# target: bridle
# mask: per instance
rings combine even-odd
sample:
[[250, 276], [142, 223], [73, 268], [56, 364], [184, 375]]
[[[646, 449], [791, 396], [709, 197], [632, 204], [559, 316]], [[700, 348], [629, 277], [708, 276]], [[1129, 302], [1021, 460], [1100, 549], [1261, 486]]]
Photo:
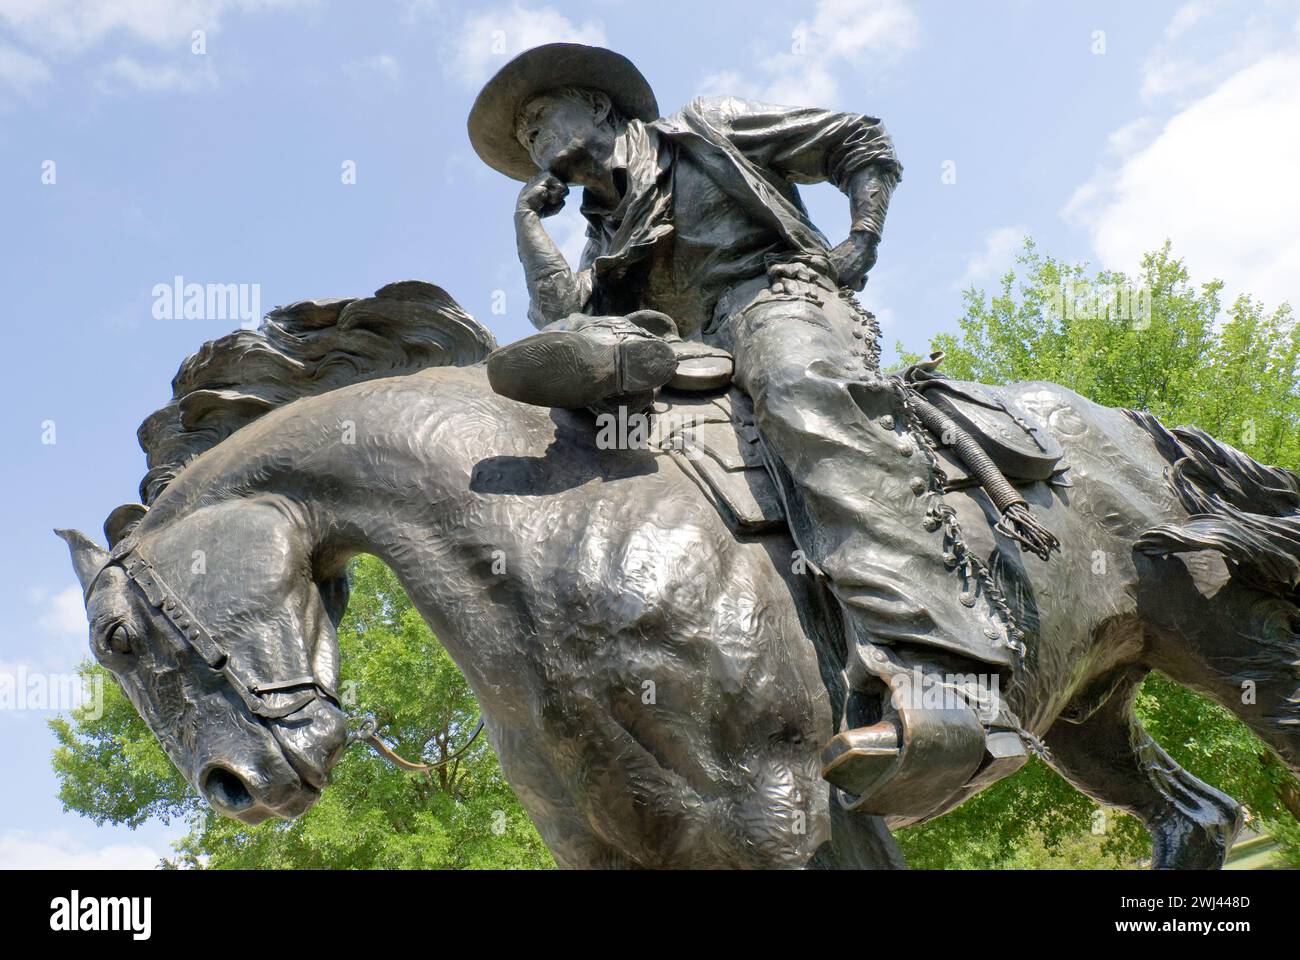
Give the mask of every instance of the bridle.
[[[320, 682], [313, 674], [274, 681], [251, 680], [238, 670], [216, 636], [207, 629], [174, 589], [169, 586], [144, 554], [133, 536], [128, 535], [113, 548], [109, 557], [87, 584], [83, 598], [87, 601], [99, 577], [111, 566], [119, 566], [140, 590], [152, 607], [168, 619], [183, 642], [212, 670], [222, 675], [255, 716], [270, 720], [280, 720], [299, 712], [317, 699], [326, 700], [337, 709], [342, 709], [336, 692]], [[412, 763], [399, 756], [378, 737], [376, 723], [371, 719], [349, 737], [349, 742], [366, 742], [391, 763], [408, 771], [429, 773], [460, 758], [468, 751], [484, 727], [481, 717], [467, 742], [457, 750], [433, 764]], [[302, 691], [285, 706], [273, 707], [264, 699], [267, 694], [287, 693]]]
[[[168, 619], [186, 647], [193, 651], [214, 672], [221, 674], [254, 715], [269, 720], [280, 720], [299, 712], [317, 699], [325, 699], [338, 709], [339, 701], [336, 692], [320, 682], [314, 675], [303, 675], [280, 680], [265, 681], [251, 678], [238, 669], [216, 636], [205, 627], [176, 591], [166, 583], [132, 537], [128, 536], [114, 547], [109, 558], [90, 581], [84, 591], [87, 601], [98, 578], [111, 566], [119, 566], [140, 590], [152, 607]], [[300, 691], [289, 703], [278, 707], [270, 705], [265, 698], [270, 694], [287, 694]]]

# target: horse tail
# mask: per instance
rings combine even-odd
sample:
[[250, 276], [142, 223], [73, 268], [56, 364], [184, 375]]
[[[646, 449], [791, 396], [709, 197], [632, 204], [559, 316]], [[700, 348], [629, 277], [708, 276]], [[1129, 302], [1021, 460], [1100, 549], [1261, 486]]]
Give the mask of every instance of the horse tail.
[[184, 361], [172, 381], [172, 400], [145, 419], [136, 433], [149, 468], [139, 487], [143, 505], [150, 505], [186, 464], [248, 423], [291, 401], [366, 380], [412, 373], [428, 367], [469, 365], [483, 360], [496, 345], [493, 336], [440, 287], [421, 281], [404, 281], [383, 286], [373, 297], [302, 301], [270, 311], [257, 330], [240, 330], [206, 343]]
[[1160, 524], [1143, 534], [1134, 546], [1147, 554], [1171, 554], [1208, 550], [1223, 556], [1235, 578], [1294, 603], [1300, 601], [1300, 474], [1281, 468], [1267, 466], [1192, 426], [1169, 429], [1148, 413], [1126, 410], [1127, 414], [1153, 438], [1162, 456], [1170, 463], [1164, 477], [1189, 516], [1185, 522]]

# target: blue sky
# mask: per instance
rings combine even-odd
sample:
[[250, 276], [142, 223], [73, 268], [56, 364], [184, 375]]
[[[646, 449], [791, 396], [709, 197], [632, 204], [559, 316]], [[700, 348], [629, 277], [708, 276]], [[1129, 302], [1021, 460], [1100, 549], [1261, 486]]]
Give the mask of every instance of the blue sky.
[[[612, 46], [642, 67], [666, 112], [705, 92], [870, 112], [886, 120], [905, 168], [876, 269], [862, 299], [883, 318], [885, 341], [918, 350], [959, 316], [962, 286], [991, 284], [1029, 233], [1051, 254], [1126, 269], [1169, 236], [1197, 279], [1216, 277], [1273, 305], [1300, 300], [1300, 4], [1289, 2], [822, 0], [818, 2], [554, 2], [484, 3], [294, 0], [0, 0], [0, 282], [5, 292], [3, 397], [4, 550], [0, 552], [0, 672], [70, 672], [86, 650], [79, 592], [54, 526], [74, 526], [97, 535], [110, 508], [135, 498], [144, 463], [133, 434], [140, 420], [166, 400], [179, 360], [232, 322], [153, 318], [153, 288], [180, 275], [190, 282], [257, 284], [263, 310], [302, 298], [367, 294], [387, 282], [418, 276], [441, 284], [506, 342], [529, 332], [510, 219], [517, 186], [479, 163], [464, 136], [464, 118], [481, 81], [518, 49], [561, 38]], [[44, 710], [0, 710], [0, 865], [151, 865], [179, 827], [100, 828], [59, 808]], [[831, 187], [805, 191], [814, 218], [834, 240], [848, 229], [847, 203]], [[575, 208], [551, 222], [558, 240], [574, 255], [582, 234]]]

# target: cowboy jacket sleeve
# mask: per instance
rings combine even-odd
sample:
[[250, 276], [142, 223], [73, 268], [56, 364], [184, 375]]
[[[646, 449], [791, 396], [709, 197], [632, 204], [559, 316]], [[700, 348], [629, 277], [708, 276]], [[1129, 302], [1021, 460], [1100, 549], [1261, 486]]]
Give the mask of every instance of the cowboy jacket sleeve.
[[879, 119], [864, 115], [813, 108], [785, 107], [728, 97], [702, 98], [692, 105], [754, 164], [774, 172], [795, 183], [830, 182], [851, 198], [852, 232], [865, 232], [879, 238], [893, 190], [901, 178], [902, 169], [895, 154], [893, 143]]
[[590, 232], [579, 270], [571, 270], [567, 262], [552, 263], [548, 260], [525, 256], [521, 249], [521, 259], [524, 263], [526, 282], [530, 294], [528, 312], [529, 321], [539, 330], [568, 316], [586, 312], [590, 301], [593, 285], [591, 263], [597, 254], [596, 243]]

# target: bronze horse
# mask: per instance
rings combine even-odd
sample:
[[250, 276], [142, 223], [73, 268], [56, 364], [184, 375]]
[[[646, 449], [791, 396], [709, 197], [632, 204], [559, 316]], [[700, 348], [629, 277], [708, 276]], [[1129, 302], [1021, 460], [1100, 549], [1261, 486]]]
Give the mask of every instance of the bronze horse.
[[[841, 638], [817, 577], [793, 570], [787, 536], [736, 537], [693, 482], [658, 449], [599, 449], [589, 416], [520, 405], [491, 392], [481, 362], [492, 339], [434, 286], [407, 282], [363, 301], [307, 302], [271, 314], [262, 328], [207, 345], [177, 375], [174, 401], [141, 427], [153, 468], [143, 487], [149, 505], [118, 508], [107, 524], [112, 554], [77, 531], [62, 531], [85, 591], [94, 655], [113, 673], [183, 775], [221, 812], [247, 823], [302, 814], [319, 795], [347, 742], [346, 718], [334, 695], [348, 558], [370, 552], [390, 566], [473, 687], [503, 771], [561, 865], [572, 867], [895, 867], [903, 860], [880, 819], [846, 812], [819, 773], [819, 750], [839, 724], [845, 700]], [[1072, 487], [1024, 486], [1032, 510], [1067, 546], [1046, 564], [994, 532], [990, 504], [975, 490], [948, 494], [972, 550], [986, 558], [1027, 636], [1027, 662], [1004, 695], [1054, 767], [1087, 795], [1137, 815], [1152, 832], [1155, 867], [1219, 867], [1241, 821], [1237, 803], [1179, 768], [1140, 728], [1131, 708], [1138, 682], [1155, 668], [1232, 710], [1294, 769], [1300, 769], [1295, 582], [1300, 487], [1294, 474], [1264, 467], [1194, 431], [1168, 432], [1152, 419], [1100, 406], [1054, 384], [1027, 383], [1001, 388], [1048, 423], [1071, 463]], [[415, 330], [427, 349], [415, 359], [375, 358]], [[933, 798], [936, 816], [998, 779], [979, 774], [957, 795]], [[295, 375], [311, 382], [280, 390]]]

